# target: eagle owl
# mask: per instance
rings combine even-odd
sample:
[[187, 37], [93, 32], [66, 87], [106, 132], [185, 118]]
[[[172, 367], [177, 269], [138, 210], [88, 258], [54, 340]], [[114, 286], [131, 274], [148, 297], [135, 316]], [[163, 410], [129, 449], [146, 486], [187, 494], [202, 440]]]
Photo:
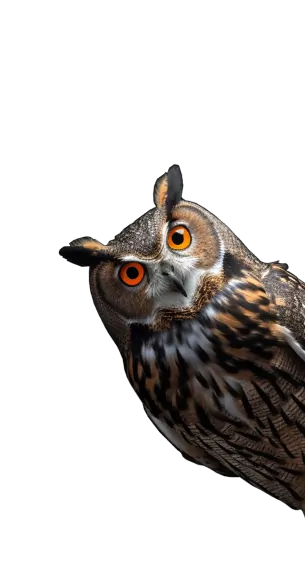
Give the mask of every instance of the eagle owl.
[[179, 166], [175, 165], [156, 181], [153, 194], [155, 207], [127, 227], [106, 245], [89, 237], [79, 238], [60, 250], [60, 255], [75, 264], [89, 267], [91, 295], [97, 310], [107, 330], [121, 353], [127, 378], [142, 402], [147, 415], [156, 427], [187, 460], [203, 465], [224, 476], [239, 477], [295, 509], [305, 509], [305, 284], [288, 271], [288, 265], [279, 262], [263, 263], [216, 217], [198, 204], [182, 199], [183, 182]]

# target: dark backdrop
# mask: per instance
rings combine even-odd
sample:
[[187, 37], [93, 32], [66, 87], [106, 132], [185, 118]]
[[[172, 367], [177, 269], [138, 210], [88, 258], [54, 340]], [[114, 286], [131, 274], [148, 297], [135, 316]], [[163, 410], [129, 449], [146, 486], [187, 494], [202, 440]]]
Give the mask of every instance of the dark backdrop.
[[[54, 394], [55, 407], [54, 452], [52, 456], [54, 473], [60, 473], [62, 488], [68, 494], [73, 493], [105, 513], [111, 503], [111, 514], [119, 521], [122, 514], [134, 514], [139, 520], [144, 514], [155, 519], [178, 512], [190, 513], [199, 518], [224, 518], [226, 514], [273, 516], [287, 510], [286, 517], [295, 519], [295, 515], [289, 507], [279, 505], [236, 480], [212, 481], [210, 476], [172, 449], [168, 450], [167, 445], [143, 418], [142, 412], [123, 380], [119, 360], [109, 344], [110, 338], [99, 325], [88, 302], [87, 291], [88, 278], [85, 271], [64, 263], [56, 252], [58, 314], [55, 352], [58, 369], [58, 380]], [[302, 232], [297, 176], [291, 168], [291, 164], [260, 162], [252, 158], [244, 161], [242, 168], [225, 163], [186, 162], [185, 189], [195, 200], [210, 197], [209, 206], [216, 209], [217, 215], [230, 217], [234, 227], [259, 256], [269, 256], [270, 260], [286, 261], [291, 269], [304, 278], [304, 255], [301, 250]], [[184, 169], [184, 160], [156, 160], [149, 173], [117, 166], [106, 176], [81, 171], [69, 187], [70, 192], [63, 192], [60, 198], [59, 223], [95, 223], [104, 232], [95, 232], [101, 238], [117, 232], [152, 204], [152, 181], [172, 163], [180, 163]], [[67, 239], [87, 232], [56, 231], [56, 239]]]

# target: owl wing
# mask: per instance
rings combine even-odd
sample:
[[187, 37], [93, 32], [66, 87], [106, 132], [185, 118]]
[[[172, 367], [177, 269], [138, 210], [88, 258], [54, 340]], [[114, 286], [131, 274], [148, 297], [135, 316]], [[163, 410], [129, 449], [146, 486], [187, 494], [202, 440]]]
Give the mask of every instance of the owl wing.
[[[225, 463], [242, 478], [295, 508], [305, 509], [305, 352], [302, 346], [302, 333], [299, 328], [296, 335], [293, 330], [293, 314], [289, 314], [290, 322], [283, 325], [279, 322], [284, 318], [278, 313], [272, 289], [268, 284], [269, 296], [261, 280], [253, 275], [249, 270], [241, 270], [240, 277], [232, 279], [201, 313], [200, 324], [209, 347], [202, 373], [209, 384], [204, 403], [209, 404], [210, 428], [214, 421], [223, 419], [224, 424], [217, 438], [217, 429], [201, 441], [208, 447], [217, 451], [221, 462]], [[211, 377], [208, 381], [207, 371]]]
[[[305, 352], [302, 346], [301, 332], [298, 330], [299, 339], [292, 330], [293, 314], [289, 313], [289, 323], [284, 324], [280, 323], [283, 316], [278, 313], [278, 309], [271, 299], [279, 300], [272, 292], [269, 297], [263, 283], [249, 271], [243, 270], [239, 278], [234, 278], [203, 312], [202, 322], [207, 328], [208, 338], [215, 357], [215, 368], [220, 367], [226, 390], [236, 395], [254, 388], [256, 392], [253, 408], [259, 408], [263, 424], [267, 424], [267, 417], [291, 406], [293, 401], [299, 402], [299, 417], [302, 422], [305, 415]], [[248, 419], [253, 419], [248, 405], [248, 412], [244, 404], [244, 409]]]

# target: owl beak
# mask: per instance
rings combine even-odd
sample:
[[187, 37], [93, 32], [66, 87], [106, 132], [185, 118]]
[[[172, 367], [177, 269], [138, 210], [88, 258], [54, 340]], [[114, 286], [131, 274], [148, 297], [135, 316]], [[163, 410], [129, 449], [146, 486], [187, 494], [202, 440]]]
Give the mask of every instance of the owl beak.
[[174, 270], [174, 266], [168, 264], [164, 264], [161, 266], [162, 274], [162, 275], [167, 277], [169, 280], [172, 290], [175, 291], [182, 293], [187, 298], [187, 294], [185, 290], [182, 282], [181, 279], [177, 277]]

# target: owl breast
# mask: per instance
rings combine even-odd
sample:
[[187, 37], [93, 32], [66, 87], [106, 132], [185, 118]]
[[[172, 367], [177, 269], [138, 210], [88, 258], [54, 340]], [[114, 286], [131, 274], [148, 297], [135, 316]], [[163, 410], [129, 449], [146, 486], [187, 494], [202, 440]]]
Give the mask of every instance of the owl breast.
[[[212, 425], [205, 420], [206, 431], [224, 428], [224, 418], [218, 413], [225, 410], [229, 405], [233, 416], [237, 415], [242, 418], [243, 414], [231, 405], [230, 396], [224, 388], [224, 382], [221, 367], [217, 365], [212, 333], [207, 325], [201, 319], [174, 322], [168, 331], [155, 334], [144, 327], [135, 327], [132, 338], [133, 343], [130, 350], [126, 364], [126, 370], [128, 378], [146, 408], [156, 417], [160, 417], [169, 424], [180, 424], [191, 425], [198, 420], [198, 413], [205, 409], [210, 414]], [[214, 418], [214, 412], [219, 416]]]

